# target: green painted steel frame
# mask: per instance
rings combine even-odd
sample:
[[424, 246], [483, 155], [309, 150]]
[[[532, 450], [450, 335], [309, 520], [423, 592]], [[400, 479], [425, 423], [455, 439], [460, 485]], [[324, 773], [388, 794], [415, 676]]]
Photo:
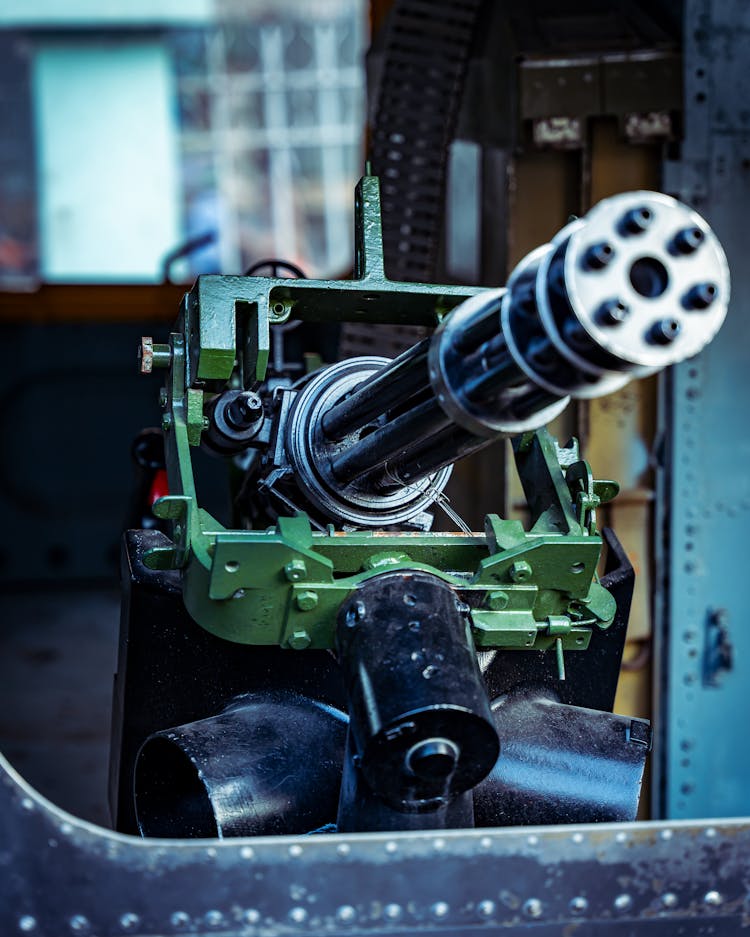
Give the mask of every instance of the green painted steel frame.
[[295, 649], [333, 647], [337, 609], [363, 579], [394, 569], [428, 571], [448, 581], [470, 608], [475, 642], [479, 648], [586, 650], [593, 626], [607, 627], [614, 615], [614, 602], [595, 577], [602, 543], [594, 528], [596, 503], [611, 496], [611, 488], [594, 483], [587, 465], [579, 459], [575, 442], [562, 449], [544, 430], [516, 440], [516, 457], [525, 485], [543, 505], [529, 533], [519, 523], [488, 515], [484, 533], [460, 534], [377, 531], [313, 531], [306, 515], [280, 519], [270, 530], [226, 530], [198, 505], [190, 449], [201, 442], [204, 394], [264, 379], [269, 347], [269, 325], [290, 318], [436, 325], [454, 306], [480, 290], [454, 286], [393, 282], [386, 278], [383, 266], [378, 179], [366, 175], [357, 187], [355, 203], [356, 279], [342, 282], [250, 277], [201, 276], [183, 303], [177, 329], [170, 338], [171, 362], [163, 403], [170, 496], [155, 504], [155, 513], [173, 521], [173, 547], [151, 551], [147, 561], [156, 568], [182, 568], [185, 606], [200, 625], [224, 639], [247, 644], [277, 644]]

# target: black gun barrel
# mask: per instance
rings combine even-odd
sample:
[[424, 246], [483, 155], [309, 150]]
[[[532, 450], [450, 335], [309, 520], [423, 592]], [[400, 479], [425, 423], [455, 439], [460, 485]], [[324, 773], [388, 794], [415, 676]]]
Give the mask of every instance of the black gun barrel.
[[[630, 381], [695, 355], [715, 336], [726, 314], [730, 287], [727, 263], [722, 247], [705, 221], [685, 205], [663, 194], [633, 191], [600, 202], [584, 217], [571, 222], [550, 242], [529, 253], [514, 270], [505, 288], [478, 293], [449, 313], [432, 337], [420, 342], [392, 361], [373, 358], [354, 359], [323, 371], [298, 395], [287, 441], [294, 469], [319, 497], [319, 505], [329, 517], [367, 526], [402, 522], [438, 498], [453, 463], [497, 438], [537, 429], [562, 412], [570, 398], [591, 398], [611, 393]], [[341, 504], [355, 505], [353, 514], [342, 514]]]

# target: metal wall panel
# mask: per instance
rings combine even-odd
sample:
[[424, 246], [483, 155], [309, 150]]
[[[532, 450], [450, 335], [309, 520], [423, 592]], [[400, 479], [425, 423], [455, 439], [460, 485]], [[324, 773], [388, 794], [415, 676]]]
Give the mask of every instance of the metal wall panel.
[[660, 633], [661, 711], [656, 715], [662, 738], [658, 753], [657, 815], [677, 818], [738, 815], [750, 811], [750, 747], [747, 743], [746, 715], [750, 694], [750, 630], [747, 626], [746, 551], [750, 505], [750, 423], [746, 417], [750, 388], [749, 350], [750, 265], [747, 261], [747, 220], [750, 201], [750, 8], [744, 0], [688, 0], [686, 7], [686, 137], [679, 162], [668, 165], [666, 187], [705, 215], [726, 248], [732, 275], [732, 299], [728, 319], [717, 339], [700, 357], [675, 369], [666, 381], [663, 420], [667, 454], [661, 530], [666, 536], [662, 557], [663, 604]]

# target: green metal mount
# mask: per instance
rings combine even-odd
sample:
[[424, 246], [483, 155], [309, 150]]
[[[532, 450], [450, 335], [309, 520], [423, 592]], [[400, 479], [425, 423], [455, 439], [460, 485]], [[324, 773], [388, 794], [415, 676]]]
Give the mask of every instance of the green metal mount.
[[[616, 483], [595, 481], [574, 440], [563, 448], [544, 430], [514, 439], [514, 453], [532, 516], [528, 532], [519, 522], [488, 514], [483, 532], [470, 534], [313, 530], [307, 515], [280, 518], [274, 529], [262, 530], [226, 530], [198, 505], [191, 457], [204, 429], [203, 404], [223, 389], [247, 387], [264, 378], [269, 354], [269, 325], [290, 318], [318, 321], [361, 321], [436, 326], [455, 306], [481, 290], [456, 286], [403, 283], [386, 279], [383, 262], [378, 178], [366, 175], [357, 186], [355, 206], [356, 278], [345, 282], [203, 275], [185, 298], [169, 349], [170, 368], [162, 397], [170, 495], [153, 506], [157, 516], [172, 520], [173, 545], [152, 550], [145, 559], [151, 567], [182, 569], [184, 601], [192, 617], [210, 633], [238, 643], [298, 648], [333, 648], [337, 610], [359, 583], [386, 570], [426, 570], [449, 583], [468, 607], [476, 647], [551, 651], [556, 654], [587, 649], [593, 628], [607, 628], [615, 614], [614, 598], [599, 584], [596, 572], [603, 543], [596, 531], [596, 506], [617, 494]], [[160, 349], [160, 365], [167, 353]]]

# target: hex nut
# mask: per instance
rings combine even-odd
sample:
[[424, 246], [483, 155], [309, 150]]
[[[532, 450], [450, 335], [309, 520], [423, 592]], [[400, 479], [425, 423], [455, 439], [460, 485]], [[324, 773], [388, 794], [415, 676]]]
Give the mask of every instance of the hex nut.
[[509, 574], [512, 581], [518, 583], [526, 582], [531, 576], [533, 571], [531, 566], [527, 561], [520, 560], [513, 563], [509, 570]]
[[311, 644], [311, 640], [310, 636], [306, 630], [302, 629], [298, 630], [295, 630], [289, 638], [288, 641], [289, 646], [293, 649], [300, 650], [307, 648]]
[[286, 579], [292, 582], [297, 582], [307, 577], [307, 569], [304, 560], [300, 558], [294, 558], [285, 565], [284, 572]]
[[296, 598], [296, 603], [299, 610], [304, 611], [308, 611], [317, 607], [318, 603], [318, 596], [316, 592], [308, 590], [299, 593]]

